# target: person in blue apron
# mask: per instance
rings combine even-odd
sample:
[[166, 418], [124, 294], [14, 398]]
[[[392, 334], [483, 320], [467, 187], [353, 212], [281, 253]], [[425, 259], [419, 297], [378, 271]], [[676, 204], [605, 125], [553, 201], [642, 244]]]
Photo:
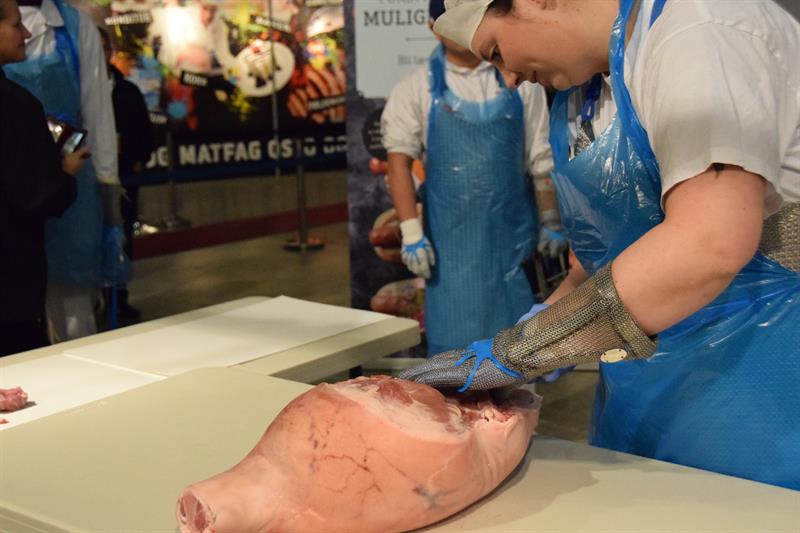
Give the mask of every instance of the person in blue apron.
[[[494, 68], [457, 44], [442, 39], [425, 66], [412, 72], [393, 89], [382, 115], [383, 141], [388, 153], [388, 183], [400, 221], [403, 261], [412, 272], [427, 279], [425, 295], [425, 321], [429, 355], [462, 346], [477, 334], [489, 336], [513, 324], [535, 301], [522, 264], [536, 248], [538, 229], [534, 196], [526, 171], [531, 171], [539, 191], [543, 211], [542, 226], [557, 229], [546, 237], [555, 242], [556, 253], [567, 244], [557, 231], [560, 226], [554, 190], [540, 190], [547, 187], [553, 165], [547, 138], [547, 99], [541, 87], [527, 87], [520, 91], [508, 90]], [[423, 224], [418, 219], [411, 164], [424, 150], [426, 179], [421, 189]], [[445, 10], [442, 0], [429, 3], [432, 20]]]
[[87, 15], [59, 0], [20, 0], [20, 9], [24, 23], [33, 36], [26, 42], [27, 59], [23, 62], [3, 66], [7, 77], [26, 88], [42, 103], [46, 115], [55, 117], [77, 128], [87, 130], [87, 144], [91, 152], [90, 164], [86, 164], [77, 176], [78, 189], [76, 202], [58, 219], [50, 220], [46, 227], [46, 247], [48, 266], [47, 312], [52, 339], [57, 342], [95, 333], [94, 301], [103, 282], [101, 272], [104, 207], [109, 214], [119, 213], [120, 188], [117, 173], [117, 150], [110, 82], [106, 73], [104, 54], [97, 29]]
[[551, 133], [558, 198], [569, 242], [580, 263], [542, 309], [518, 325], [462, 349], [440, 354], [400, 376], [437, 386], [488, 389], [521, 383], [559, 367], [600, 360], [600, 374], [590, 431], [591, 444], [800, 490], [800, 316], [800, 63], [800, 24], [771, 0], [759, 2], [684, 2], [657, 0], [606, 2], [562, 0], [553, 6], [521, 0], [451, 0], [434, 28], [496, 64], [510, 86], [532, 80], [559, 89], [551, 110]]

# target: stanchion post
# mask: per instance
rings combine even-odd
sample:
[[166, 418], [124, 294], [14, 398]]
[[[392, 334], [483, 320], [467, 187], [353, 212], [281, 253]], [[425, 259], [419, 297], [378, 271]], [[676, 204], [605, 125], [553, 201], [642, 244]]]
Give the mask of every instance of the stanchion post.
[[153, 225], [157, 230], [174, 230], [184, 228], [191, 225], [190, 221], [181, 217], [178, 213], [178, 198], [176, 184], [174, 178], [174, 142], [171, 129], [168, 125], [166, 133], [168, 181], [169, 213], [164, 219]]
[[268, 9], [269, 27], [268, 38], [270, 49], [270, 60], [271, 64], [270, 73], [270, 79], [272, 87], [271, 100], [272, 125], [273, 131], [273, 139], [276, 149], [274, 176], [277, 179], [281, 177], [281, 147], [280, 126], [278, 112], [278, 107], [276, 77], [277, 65], [275, 55], [273, 32], [273, 26], [274, 22], [273, 13], [273, 0], [268, 0]]
[[298, 238], [289, 239], [284, 246], [285, 249], [292, 251], [318, 250], [324, 247], [324, 243], [320, 238], [308, 236], [308, 231], [306, 201], [306, 187], [303, 158], [303, 139], [298, 137], [295, 141], [295, 154], [297, 159], [296, 174], [297, 205], [298, 219]]

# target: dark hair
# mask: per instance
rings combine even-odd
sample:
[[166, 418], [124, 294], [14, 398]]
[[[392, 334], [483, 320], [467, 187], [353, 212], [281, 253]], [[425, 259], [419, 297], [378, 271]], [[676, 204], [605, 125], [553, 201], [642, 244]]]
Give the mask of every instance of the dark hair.
[[430, 19], [435, 21], [437, 18], [445, 12], [445, 7], [444, 0], [429, 0], [429, 15]]
[[495, 14], [500, 15], [508, 15], [512, 10], [513, 0], [493, 0], [493, 2], [488, 6], [487, 11], [490, 11]]

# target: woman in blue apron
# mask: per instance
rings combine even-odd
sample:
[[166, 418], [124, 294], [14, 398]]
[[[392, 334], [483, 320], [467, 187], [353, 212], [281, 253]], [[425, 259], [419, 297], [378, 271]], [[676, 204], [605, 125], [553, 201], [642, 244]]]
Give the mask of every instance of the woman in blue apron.
[[[445, 60], [443, 47], [439, 46], [431, 56], [429, 78], [432, 101], [428, 123], [426, 180], [422, 188], [424, 228], [438, 259], [426, 284], [425, 309], [428, 352], [432, 354], [462, 346], [476, 335], [490, 336], [513, 324], [534, 302], [532, 290], [521, 265], [535, 248], [537, 232], [532, 190], [525, 173], [525, 135], [522, 101], [516, 91], [503, 90], [493, 99], [483, 102], [464, 101], [449, 90], [445, 78]], [[488, 313], [474, 310], [493, 310]]]
[[[48, 262], [48, 277], [57, 284], [84, 289], [93, 289], [101, 286], [100, 266], [103, 216], [99, 186], [92, 163], [88, 160], [77, 177], [78, 187], [76, 200], [60, 218], [48, 221], [46, 228], [46, 250]], [[59, 0], [53, 0], [63, 20], [64, 25], [55, 27], [56, 47], [49, 53], [28, 57], [24, 62], [6, 65], [4, 70], [8, 78], [20, 84], [37, 97], [44, 107], [46, 115], [58, 118], [77, 128], [82, 128], [79, 52], [79, 15], [75, 9], [65, 5]], [[94, 328], [93, 314], [90, 329]], [[94, 331], [86, 331], [82, 334], [88, 334]], [[67, 336], [66, 330], [60, 335]]]
[[[681, 308], [669, 298], [652, 298], [629, 289], [638, 282], [631, 262], [653, 268], [648, 259], [670, 263], [679, 252], [666, 246], [651, 257], [636, 254], [659, 240], [686, 213], [674, 207], [692, 198], [692, 187], [734, 177], [723, 186], [738, 192], [754, 184], [761, 197], [744, 199], [761, 207], [764, 188], [759, 176], [709, 160], [708, 170], [672, 190], [662, 209], [660, 167], [625, 83], [627, 32], [648, 32], [664, 12], [665, 0], [622, 1], [612, 28], [607, 68], [617, 113], [601, 133], [589, 128], [599, 81], [557, 94], [551, 113], [551, 140], [556, 166], [555, 179], [564, 225], [586, 281], [576, 287], [566, 287], [548, 301], [552, 306], [517, 326], [462, 350], [444, 353], [405, 373], [405, 377], [437, 386], [491, 388], [520, 383], [557, 368], [595, 360], [602, 361], [589, 441], [596, 445], [800, 490], [800, 417], [800, 282], [797, 232], [800, 221], [797, 201], [787, 187], [784, 208], [764, 221], [759, 251], [719, 290], [711, 286], [719, 280], [709, 278], [706, 301], [663, 326], [665, 314]], [[604, 71], [586, 72], [586, 63], [557, 73], [521, 73], [508, 45], [503, 51], [475, 33], [491, 0], [452, 1], [437, 30], [493, 60], [509, 79], [540, 79], [562, 87]], [[728, 226], [731, 239], [748, 230], [753, 215], [745, 209], [734, 211], [728, 219], [741, 220]], [[651, 292], [673, 280], [644, 274]], [[714, 210], [716, 197], [703, 196], [693, 211]], [[585, 111], [571, 135], [572, 109]], [[764, 5], [750, 8], [772, 10], [775, 16], [780, 8]], [[695, 227], [685, 225], [688, 246]], [[689, 298], [703, 299], [703, 285]], [[604, 24], [601, 12], [594, 14], [598, 25]], [[676, 289], [674, 301], [685, 296]], [[640, 18], [631, 15], [640, 6]]]

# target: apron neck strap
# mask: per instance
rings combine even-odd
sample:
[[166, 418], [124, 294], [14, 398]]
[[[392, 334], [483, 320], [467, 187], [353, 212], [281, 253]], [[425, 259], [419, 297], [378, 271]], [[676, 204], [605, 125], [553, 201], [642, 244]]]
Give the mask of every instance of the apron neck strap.
[[655, 22], [661, 14], [666, 4], [667, 0], [656, 0], [654, 4], [649, 25], [652, 27]]

